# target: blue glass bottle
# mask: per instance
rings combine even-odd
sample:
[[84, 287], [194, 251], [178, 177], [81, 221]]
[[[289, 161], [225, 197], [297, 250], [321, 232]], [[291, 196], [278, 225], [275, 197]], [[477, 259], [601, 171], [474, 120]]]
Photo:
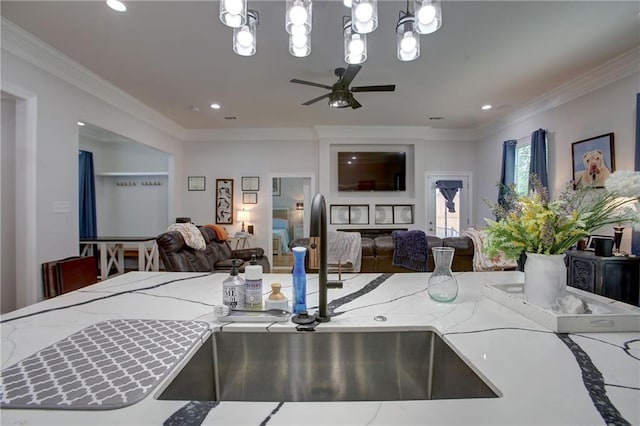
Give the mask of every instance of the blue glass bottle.
[[302, 313], [307, 311], [306, 302], [306, 274], [304, 261], [307, 251], [305, 247], [294, 247], [292, 250], [294, 259], [293, 272], [293, 288], [292, 309], [294, 314]]

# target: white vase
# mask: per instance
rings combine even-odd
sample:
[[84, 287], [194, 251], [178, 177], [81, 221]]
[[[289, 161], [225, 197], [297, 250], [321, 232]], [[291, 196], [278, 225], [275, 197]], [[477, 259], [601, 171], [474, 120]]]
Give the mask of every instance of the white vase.
[[565, 254], [549, 255], [530, 253], [526, 253], [527, 257], [524, 267], [525, 280], [524, 285], [524, 290], [525, 300], [530, 303], [543, 308], [548, 309], [555, 304], [557, 298], [564, 295], [566, 291], [567, 271], [564, 260]]

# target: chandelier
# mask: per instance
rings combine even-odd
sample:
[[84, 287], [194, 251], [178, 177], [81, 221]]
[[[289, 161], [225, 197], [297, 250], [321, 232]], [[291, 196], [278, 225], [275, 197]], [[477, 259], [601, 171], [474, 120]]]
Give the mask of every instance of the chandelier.
[[[410, 1], [406, 0], [406, 10], [399, 12], [399, 18], [396, 25], [396, 35], [397, 57], [399, 61], [411, 61], [420, 57], [420, 35], [433, 33], [442, 26], [441, 0], [411, 0], [412, 10], [410, 10]], [[374, 31], [378, 25], [377, 0], [343, 0], [344, 6], [350, 10], [350, 15], [343, 17], [344, 60], [349, 64], [360, 64], [367, 60], [367, 44], [366, 35]], [[256, 33], [259, 22], [258, 11], [248, 9], [246, 0], [220, 0], [219, 19], [227, 26], [233, 28], [233, 51], [242, 56], [253, 56], [256, 52]], [[312, 8], [312, 0], [286, 0], [285, 13], [285, 30], [288, 35], [290, 54], [296, 57], [307, 57], [311, 52]]]

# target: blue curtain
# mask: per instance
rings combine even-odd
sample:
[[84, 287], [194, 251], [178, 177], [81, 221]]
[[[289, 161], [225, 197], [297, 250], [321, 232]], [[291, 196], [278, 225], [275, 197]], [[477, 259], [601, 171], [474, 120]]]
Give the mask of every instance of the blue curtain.
[[460, 180], [438, 180], [435, 185], [440, 191], [446, 201], [446, 207], [450, 213], [455, 213], [455, 204], [453, 201], [455, 196], [458, 192], [463, 186], [463, 182]]
[[[635, 171], [640, 171], [640, 92], [636, 99], [636, 123], [635, 158]], [[640, 256], [640, 231], [634, 231], [632, 235], [632, 253], [637, 256]]]
[[506, 203], [505, 198], [506, 187], [514, 183], [515, 179], [515, 170], [516, 150], [517, 140], [508, 140], [503, 143], [502, 160], [502, 164], [498, 194], [498, 204], [504, 207]]
[[[548, 188], [547, 150], [546, 135], [546, 131], [542, 129], [538, 129], [532, 133], [531, 142], [530, 175], [535, 174], [543, 187]], [[530, 179], [529, 180], [528, 190], [532, 190], [532, 183]]]
[[95, 185], [94, 174], [93, 157], [91, 152], [80, 150], [79, 153], [79, 222], [80, 238], [95, 238], [97, 234], [96, 206], [95, 195]]

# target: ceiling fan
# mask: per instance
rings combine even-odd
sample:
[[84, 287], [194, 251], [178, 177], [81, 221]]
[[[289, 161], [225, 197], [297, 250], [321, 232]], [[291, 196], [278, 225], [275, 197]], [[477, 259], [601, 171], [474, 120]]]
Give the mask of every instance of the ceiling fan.
[[337, 108], [344, 108], [350, 106], [354, 109], [360, 108], [362, 105], [353, 97], [353, 92], [390, 92], [395, 91], [395, 85], [378, 85], [372, 86], [348, 87], [362, 67], [361, 65], [350, 64], [347, 68], [336, 68], [334, 73], [339, 79], [333, 86], [296, 79], [289, 80], [290, 82], [318, 87], [330, 90], [331, 92], [305, 102], [301, 105], [310, 105], [323, 99], [329, 98], [329, 106]]

